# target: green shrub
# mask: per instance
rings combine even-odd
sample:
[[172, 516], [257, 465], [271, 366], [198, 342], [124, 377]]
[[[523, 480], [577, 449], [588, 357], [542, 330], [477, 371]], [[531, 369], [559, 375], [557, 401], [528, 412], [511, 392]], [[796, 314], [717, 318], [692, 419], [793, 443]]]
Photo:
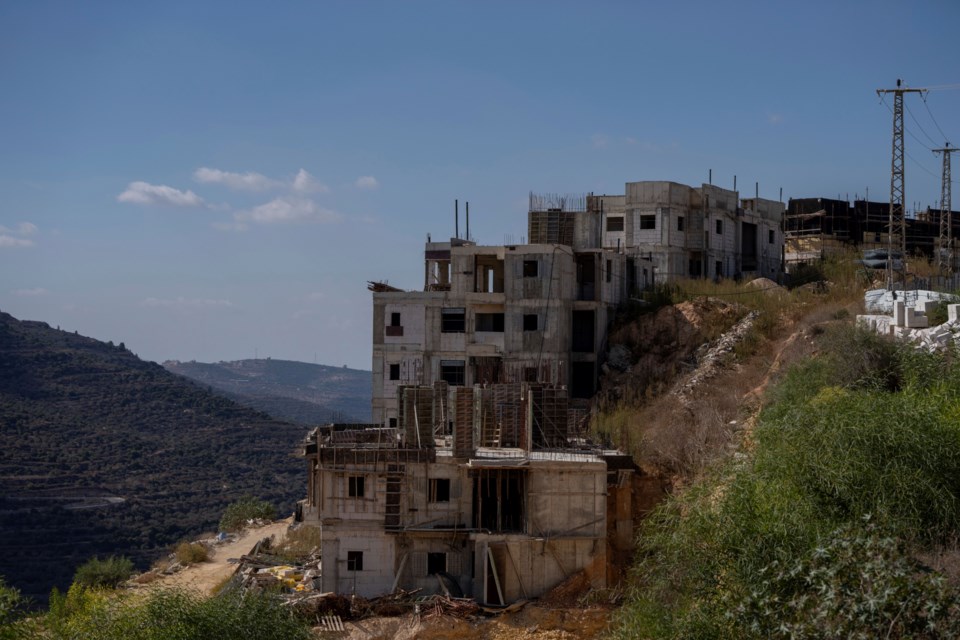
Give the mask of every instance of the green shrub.
[[698, 484], [660, 506], [641, 528], [630, 602], [620, 611], [615, 637], [765, 638], [770, 637], [955, 637], [960, 595], [935, 574], [923, 574], [904, 550], [922, 551], [952, 539], [960, 529], [960, 370], [953, 364], [954, 355], [938, 355], [901, 347], [879, 337], [844, 329], [822, 335], [820, 355], [792, 369], [771, 395], [773, 403], [764, 410], [754, 430], [750, 454], [726, 461]]
[[94, 557], [89, 560], [78, 568], [74, 576], [74, 582], [83, 586], [91, 588], [115, 588], [121, 583], [130, 578], [134, 569], [132, 561], [125, 557], [111, 556], [104, 560]]
[[0, 576], [0, 640], [13, 640], [30, 636], [31, 626], [31, 620], [27, 618], [29, 603], [27, 599], [22, 596], [19, 590], [6, 584], [4, 579]]
[[237, 531], [242, 530], [248, 520], [255, 519], [273, 520], [276, 516], [276, 509], [268, 502], [248, 495], [227, 506], [219, 524], [220, 531]]
[[183, 565], [189, 565], [207, 561], [209, 556], [208, 548], [204, 545], [199, 543], [182, 542], [174, 549], [174, 554], [178, 562]]
[[141, 597], [124, 599], [116, 598], [109, 602], [79, 585], [74, 585], [66, 596], [51, 596], [51, 608], [43, 622], [51, 636], [57, 638], [95, 638], [101, 640], [205, 640], [211, 638], [226, 640], [254, 638], [261, 640], [305, 640], [311, 637], [309, 626], [277, 601], [263, 596], [232, 594], [215, 598], [204, 598], [195, 594], [176, 590], [158, 590]]
[[719, 603], [725, 620], [735, 629], [749, 630], [752, 635], [765, 638], [873, 638], [883, 629], [886, 637], [958, 637], [960, 633], [960, 610], [956, 592], [948, 586], [943, 576], [931, 573], [912, 559], [894, 539], [880, 534], [874, 527], [847, 526], [830, 534], [823, 545], [810, 550], [795, 560], [775, 561], [763, 569], [755, 588], [739, 597], [728, 597]]

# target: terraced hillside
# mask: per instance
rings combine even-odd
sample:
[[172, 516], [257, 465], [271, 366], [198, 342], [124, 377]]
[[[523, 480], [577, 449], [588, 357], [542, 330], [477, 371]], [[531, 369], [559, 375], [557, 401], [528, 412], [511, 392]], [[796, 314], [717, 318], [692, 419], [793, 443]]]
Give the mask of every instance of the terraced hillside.
[[304, 424], [315, 424], [334, 421], [339, 422], [369, 421], [371, 408], [371, 371], [266, 358], [214, 363], [167, 361], [162, 364], [168, 370], [219, 390], [237, 401], [281, 419]]
[[143, 566], [180, 538], [214, 528], [226, 504], [247, 493], [273, 501], [280, 513], [289, 513], [305, 490], [305, 473], [294, 452], [305, 431], [302, 426], [276, 420], [216, 394], [153, 363], [142, 361], [121, 345], [106, 343], [0, 313], [0, 575], [29, 595], [42, 601], [52, 586], [67, 587], [75, 567], [93, 555], [125, 554]]

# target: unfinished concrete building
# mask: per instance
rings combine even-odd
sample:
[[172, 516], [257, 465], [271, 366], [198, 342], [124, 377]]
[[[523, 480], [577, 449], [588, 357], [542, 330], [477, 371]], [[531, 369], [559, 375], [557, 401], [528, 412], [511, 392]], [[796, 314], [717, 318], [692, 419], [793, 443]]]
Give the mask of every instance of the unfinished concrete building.
[[660, 498], [660, 482], [642, 476], [628, 455], [586, 445], [581, 429], [596, 383], [610, 321], [617, 306], [653, 283], [684, 277], [722, 277], [753, 273], [777, 276], [782, 244], [779, 203], [756, 199], [739, 204], [736, 193], [707, 185], [697, 189], [670, 182], [635, 182], [620, 196], [531, 195], [528, 216], [529, 244], [482, 246], [461, 238], [425, 243], [423, 290], [407, 291], [382, 283], [369, 283], [373, 296], [373, 366], [372, 425], [328, 425], [311, 432], [305, 447], [309, 475], [308, 498], [300, 503], [299, 518], [322, 529], [322, 589], [371, 597], [401, 588], [466, 595], [487, 604], [504, 605], [520, 598], [536, 597], [582, 570], [595, 587], [607, 584], [632, 548], [634, 516]]
[[782, 227], [784, 207], [782, 203], [757, 197], [740, 200], [738, 192], [707, 184], [696, 188], [668, 181], [627, 182], [624, 195], [589, 195], [581, 201], [573, 197], [544, 202], [543, 198], [531, 195], [528, 231], [532, 242], [548, 241], [571, 245], [577, 252], [595, 249], [616, 251], [627, 256], [626, 273], [628, 290], [641, 289], [653, 282], [667, 282], [679, 279], [704, 277], [712, 278], [762, 276], [776, 279], [782, 269], [783, 232]]
[[397, 390], [403, 385], [431, 386], [439, 381], [448, 384], [447, 407], [452, 404], [453, 390], [458, 387], [513, 382], [542, 382], [570, 388], [572, 398], [588, 399], [595, 394], [599, 355], [602, 351], [612, 310], [628, 298], [628, 269], [635, 269], [636, 261], [615, 250], [592, 248], [579, 251], [566, 244], [550, 243], [498, 246], [481, 246], [455, 237], [448, 242], [427, 242], [424, 250], [425, 278], [423, 291], [406, 291], [373, 282], [373, 423], [396, 428], [400, 414]]
[[[890, 206], [888, 202], [877, 202], [855, 199], [852, 204], [846, 200], [819, 198], [798, 198], [789, 200], [785, 223], [785, 260], [788, 270], [797, 264], [819, 260], [854, 249], [860, 250], [887, 249], [889, 242], [899, 254], [900, 237], [890, 238], [888, 232]], [[905, 221], [907, 253], [932, 258], [940, 247], [940, 209], [928, 209], [907, 215]], [[952, 236], [957, 238], [960, 231], [960, 213], [952, 212]]]
[[[443, 407], [447, 385], [401, 387], [397, 392], [403, 407], [397, 429], [370, 425], [330, 425], [313, 430], [304, 447], [309, 471], [308, 498], [299, 505], [303, 523], [322, 527], [322, 590], [370, 597], [402, 589], [469, 597], [488, 605], [505, 605], [519, 599], [539, 596], [581, 570], [595, 587], [603, 587], [615, 573], [610, 558], [622, 558], [632, 546], [635, 499], [645, 482], [627, 455], [571, 443], [566, 391], [556, 386], [536, 383], [507, 383], [455, 388], [452, 414]], [[452, 433], [445, 436], [448, 414], [453, 416]]]

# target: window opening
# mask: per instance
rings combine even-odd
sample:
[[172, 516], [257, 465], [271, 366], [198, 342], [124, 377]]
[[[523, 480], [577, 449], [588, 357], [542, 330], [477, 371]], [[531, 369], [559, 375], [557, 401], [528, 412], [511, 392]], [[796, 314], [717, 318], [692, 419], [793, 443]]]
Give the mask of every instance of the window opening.
[[479, 469], [475, 472], [474, 481], [473, 519], [475, 528], [487, 529], [492, 532], [520, 532], [524, 531], [525, 511], [525, 471], [514, 469]]
[[624, 230], [624, 216], [618, 216], [616, 217], [608, 217], [607, 220], [606, 230], [609, 232], [619, 232]]
[[429, 502], [433, 503], [440, 502], [450, 502], [450, 479], [446, 478], [431, 478], [429, 481]]
[[504, 313], [477, 313], [475, 317], [475, 332], [504, 332]]
[[363, 551], [347, 551], [347, 571], [363, 571]]
[[353, 497], [360, 498], [364, 497], [365, 481], [364, 483], [365, 478], [362, 476], [350, 476], [348, 479], [348, 496]]
[[463, 386], [465, 383], [465, 361], [442, 360], [440, 364], [440, 375], [441, 379], [447, 382], [451, 386]]
[[463, 333], [465, 330], [465, 318], [466, 316], [464, 308], [445, 308], [441, 310], [441, 333]]
[[439, 573], [445, 573], [447, 570], [447, 554], [443, 552], [427, 552], [427, 575], [433, 575]]

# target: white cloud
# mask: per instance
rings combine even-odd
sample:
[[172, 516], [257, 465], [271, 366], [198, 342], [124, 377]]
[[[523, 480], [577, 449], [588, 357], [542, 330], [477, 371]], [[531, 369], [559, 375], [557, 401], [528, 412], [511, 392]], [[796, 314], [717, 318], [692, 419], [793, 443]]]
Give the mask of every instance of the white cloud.
[[375, 177], [371, 176], [362, 176], [356, 179], [355, 185], [357, 188], [367, 190], [374, 190], [378, 189], [380, 185], [378, 181]]
[[295, 197], [278, 197], [249, 211], [235, 214], [235, 222], [250, 222], [265, 224], [307, 222], [332, 222], [340, 220], [342, 216], [338, 213], [320, 206], [311, 199]]
[[205, 206], [204, 200], [191, 191], [183, 191], [164, 185], [154, 185], [141, 181], [130, 182], [125, 191], [116, 197], [119, 202], [148, 205], [155, 204], [165, 204], [175, 206]]
[[328, 186], [318, 181], [308, 172], [305, 169], [301, 168], [296, 175], [292, 183], [293, 190], [299, 193], [328, 193], [330, 190]]
[[229, 172], [207, 167], [202, 167], [195, 170], [193, 176], [195, 181], [206, 184], [221, 184], [232, 189], [254, 191], [261, 191], [280, 186], [282, 183], [255, 172], [239, 173]]
[[23, 222], [18, 225], [18, 232], [22, 235], [26, 236], [35, 234], [38, 230], [38, 227], [32, 223], [28, 222]]
[[0, 248], [21, 248], [34, 246], [35, 243], [31, 240], [10, 235], [4, 234], [0, 234]]
[[591, 141], [595, 149], [596, 148], [604, 148], [608, 146], [609, 142], [609, 138], [607, 135], [598, 133], [591, 136]]
[[45, 295], [50, 292], [43, 288], [32, 288], [30, 289], [19, 289], [12, 291], [13, 295], [24, 297], [36, 297]]
[[322, 292], [318, 291], [316, 292], [312, 292], [304, 296], [304, 299], [308, 301], [321, 301], [326, 299], [326, 295]]
[[781, 114], [771, 113], [767, 115], [767, 119], [768, 123], [773, 124], [778, 124], [782, 122], [783, 118]]
[[224, 308], [235, 307], [231, 301], [223, 299], [207, 299], [197, 298], [189, 299], [181, 296], [174, 299], [170, 299], [148, 298], [142, 301], [141, 305], [145, 307], [173, 308], [186, 309], [219, 308]]

